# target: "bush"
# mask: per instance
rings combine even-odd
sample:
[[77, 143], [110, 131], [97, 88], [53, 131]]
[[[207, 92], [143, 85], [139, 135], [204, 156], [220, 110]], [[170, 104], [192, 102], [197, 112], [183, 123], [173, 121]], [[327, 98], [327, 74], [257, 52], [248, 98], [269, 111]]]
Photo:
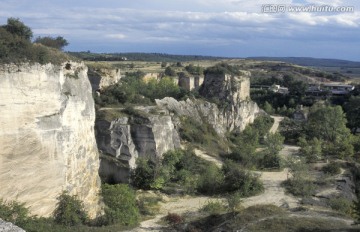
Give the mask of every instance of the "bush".
[[341, 168], [340, 170], [341, 166], [340, 163], [339, 163], [332, 161], [330, 163], [322, 168], [322, 171], [327, 174], [334, 175], [340, 174], [341, 170]]
[[221, 191], [230, 192], [238, 192], [242, 197], [246, 197], [258, 194], [264, 190], [263, 184], [259, 179], [259, 177], [249, 172], [244, 170], [238, 165], [228, 160], [223, 167], [224, 177], [225, 175], [224, 181], [224, 185]]
[[156, 163], [150, 159], [140, 158], [139, 157], [136, 161], [136, 169], [133, 171], [132, 176], [132, 184], [137, 188], [147, 190], [151, 189], [151, 185], [152, 185], [155, 179], [155, 175]]
[[278, 170], [282, 168], [282, 161], [281, 157], [277, 154], [264, 154], [263, 158], [260, 161], [260, 166], [262, 169], [273, 170]]
[[223, 174], [219, 168], [215, 165], [211, 164], [200, 177], [198, 183], [197, 190], [202, 193], [207, 194], [213, 195], [214, 194], [220, 193], [224, 182], [224, 178]]
[[342, 213], [350, 215], [352, 212], [353, 205], [352, 201], [349, 200], [343, 197], [339, 197], [337, 198], [333, 198], [329, 199], [329, 204], [332, 209]]
[[225, 207], [223, 202], [218, 200], [208, 200], [205, 204], [200, 210], [202, 212], [209, 213], [207, 214], [213, 215], [220, 214], [224, 212], [225, 211]]
[[284, 138], [281, 134], [276, 132], [277, 133], [272, 134], [272, 133], [267, 134], [267, 135], [264, 142], [267, 150], [266, 150], [268, 154], [275, 155], [273, 154], [278, 154], [281, 150], [283, 148]]
[[303, 137], [302, 136], [299, 140], [299, 146], [301, 147], [299, 153], [305, 158], [307, 163], [310, 163], [318, 161], [322, 156], [322, 149], [321, 144], [322, 146], [322, 141], [317, 139], [318, 138], [313, 138], [312, 140], [308, 141]]
[[168, 223], [173, 225], [176, 224], [182, 223], [184, 221], [182, 216], [179, 215], [175, 213], [168, 213], [168, 214], [165, 218], [165, 219]]
[[87, 215], [84, 209], [83, 203], [78, 199], [76, 195], [75, 196], [71, 196], [65, 191], [57, 198], [58, 202], [56, 208], [54, 212], [54, 221], [59, 224], [67, 226], [73, 226], [83, 224], [88, 220]]
[[1, 198], [0, 200], [0, 218], [4, 220], [12, 223], [19, 226], [23, 226], [28, 220], [29, 214], [29, 210], [22, 204], [14, 201], [8, 202], [4, 202]]
[[204, 160], [196, 156], [192, 151], [186, 150], [175, 150], [173, 151], [169, 151], [163, 155], [162, 161], [155, 162], [150, 159], [140, 158], [137, 161], [137, 168], [133, 171], [132, 178], [133, 185], [138, 188], [147, 190], [150, 189], [164, 190], [166, 188], [171, 188], [175, 185], [187, 193], [194, 193], [198, 185], [198, 178], [209, 168], [210, 162]]
[[33, 62], [37, 62], [41, 64], [50, 63], [56, 64], [60, 64], [70, 59], [76, 60], [75, 58], [61, 52], [56, 49], [49, 48], [38, 44], [32, 44], [31, 42], [32, 32], [30, 28], [25, 25], [18, 19], [13, 18], [9, 18], [7, 24], [0, 26], [0, 63], [10, 63]]
[[112, 224], [116, 224], [114, 223], [120, 224], [126, 226], [133, 226], [139, 223], [139, 211], [137, 206], [136, 199], [134, 191], [130, 189], [127, 185], [123, 184], [113, 185], [104, 184], [102, 187], [102, 194], [104, 202], [106, 206], [105, 209], [105, 216], [107, 223]]
[[242, 200], [241, 198], [242, 194], [238, 192], [236, 192], [233, 194], [228, 195], [226, 199], [227, 199], [228, 207], [230, 211], [230, 212], [234, 212], [240, 208], [241, 206]]
[[315, 192], [315, 185], [311, 180], [311, 178], [309, 174], [309, 165], [304, 162], [306, 161], [302, 160], [296, 160], [296, 158], [295, 158], [288, 160], [289, 170], [290, 174], [291, 172], [292, 177], [289, 179], [283, 182], [284, 185], [287, 191], [288, 192], [296, 196], [305, 197], [312, 196]]
[[307, 180], [303, 178], [293, 178], [286, 180], [284, 183], [285, 186], [287, 191], [295, 196], [302, 197], [307, 197], [313, 195], [315, 192], [315, 186], [313, 182], [309, 180]]
[[162, 200], [162, 198], [157, 196], [142, 196], [137, 200], [137, 204], [139, 209], [139, 213], [140, 211], [141, 215], [148, 216], [146, 215], [154, 216], [158, 213], [159, 209], [159, 205], [158, 202]]

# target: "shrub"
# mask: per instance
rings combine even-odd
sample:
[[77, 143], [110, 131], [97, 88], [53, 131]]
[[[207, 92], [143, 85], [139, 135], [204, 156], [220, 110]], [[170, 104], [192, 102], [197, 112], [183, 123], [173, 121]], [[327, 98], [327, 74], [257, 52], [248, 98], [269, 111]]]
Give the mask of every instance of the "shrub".
[[277, 154], [281, 151], [282, 147], [283, 149], [284, 137], [280, 135], [282, 134], [275, 132], [277, 133], [272, 134], [272, 133], [267, 134], [267, 135], [264, 142], [266, 147], [268, 155], [269, 154]]
[[87, 215], [84, 209], [83, 203], [78, 199], [76, 195], [75, 196], [71, 196], [65, 191], [57, 198], [58, 202], [56, 208], [54, 212], [54, 220], [56, 223], [68, 226], [73, 226], [83, 224], [87, 221]]
[[225, 211], [225, 207], [223, 202], [219, 200], [208, 200], [205, 204], [200, 210], [202, 212], [209, 213], [207, 214], [213, 215], [220, 214], [224, 212]]
[[264, 190], [263, 184], [262, 183], [257, 176], [249, 172], [244, 170], [238, 165], [228, 160], [223, 167], [224, 177], [225, 175], [224, 181], [224, 185], [221, 191], [230, 192], [238, 192], [241, 196], [246, 197], [258, 194]]
[[212, 164], [211, 164], [200, 177], [198, 183], [197, 190], [202, 193], [206, 194], [210, 194], [210, 195], [218, 193], [221, 191], [224, 181], [224, 177], [222, 172], [221, 171], [216, 165]]
[[307, 163], [310, 163], [318, 161], [321, 158], [322, 154], [322, 149], [321, 144], [322, 146], [322, 141], [317, 139], [318, 138], [313, 138], [312, 140], [308, 141], [303, 137], [302, 136], [299, 140], [299, 146], [301, 147], [299, 153], [305, 158]]
[[327, 174], [334, 175], [340, 174], [341, 170], [340, 167], [341, 167], [340, 163], [339, 163], [332, 161], [331, 162], [322, 168], [322, 171]]
[[0, 63], [10, 63], [33, 62], [37, 62], [41, 64], [49, 63], [60, 64], [70, 59], [75, 59], [75, 58], [61, 52], [56, 49], [48, 48], [39, 44], [32, 44], [30, 40], [32, 36], [32, 32], [30, 28], [25, 25], [18, 19], [13, 18], [9, 18], [7, 24], [0, 26]]
[[343, 197], [339, 197], [337, 198], [333, 198], [329, 199], [329, 204], [332, 209], [340, 212], [344, 214], [346, 214], [350, 215], [352, 212], [353, 205], [352, 201], [349, 200]]
[[286, 180], [284, 183], [285, 186], [287, 191], [295, 196], [303, 197], [307, 197], [313, 195], [315, 192], [315, 186], [313, 182], [309, 180], [307, 180], [303, 178], [293, 178]]
[[8, 202], [4, 202], [1, 198], [0, 201], [0, 218], [4, 220], [12, 223], [16, 225], [21, 226], [25, 224], [28, 220], [29, 214], [29, 210], [22, 204], [14, 201]]
[[143, 215], [147, 216], [148, 215], [153, 216], [157, 214], [159, 210], [159, 206], [158, 202], [162, 200], [162, 198], [157, 196], [142, 196], [138, 198], [137, 203], [139, 210], [142, 216]]
[[227, 199], [228, 207], [230, 211], [230, 212], [234, 212], [240, 208], [241, 206], [240, 204], [242, 203], [242, 199], [241, 198], [242, 194], [238, 192], [235, 192], [235, 193], [228, 195], [226, 199]]
[[281, 157], [277, 154], [264, 154], [264, 155], [260, 162], [261, 168], [266, 169], [274, 170], [274, 169], [278, 170], [281, 169], [282, 165], [282, 161]]
[[132, 184], [137, 188], [148, 190], [151, 189], [151, 186], [155, 179], [155, 175], [156, 163], [150, 159], [140, 158], [139, 157], [136, 161], [137, 166], [136, 167], [132, 174]]
[[184, 221], [182, 216], [178, 215], [180, 214], [172, 213], [168, 213], [168, 214], [165, 218], [165, 220], [170, 224], [174, 224], [172, 225], [182, 223]]
[[106, 220], [110, 225], [115, 223], [127, 226], [133, 226], [139, 223], [139, 211], [137, 206], [136, 199], [134, 191], [124, 184], [112, 185], [104, 184], [102, 187], [102, 194], [105, 205], [106, 205], [105, 210], [105, 214]]

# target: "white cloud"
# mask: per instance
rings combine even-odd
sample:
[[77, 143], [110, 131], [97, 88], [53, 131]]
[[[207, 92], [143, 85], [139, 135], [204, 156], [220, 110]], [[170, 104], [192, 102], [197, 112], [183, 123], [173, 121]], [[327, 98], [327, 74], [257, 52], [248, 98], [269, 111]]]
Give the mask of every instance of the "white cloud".
[[[148, 43], [160, 47], [164, 44], [173, 44], [174, 47], [199, 46], [211, 45], [210, 50], [218, 46], [246, 46], [256, 41], [260, 44], [272, 44], [268, 41], [283, 41], [284, 46], [292, 47], [286, 44], [300, 43], [304, 41], [320, 40], [325, 42], [342, 43], [341, 41], [360, 41], [360, 31], [352, 29], [360, 26], [360, 12], [336, 14], [328, 13], [324, 14], [316, 13], [291, 13], [265, 14], [261, 13], [261, 6], [265, 1], [225, 0], [220, 2], [216, 0], [174, 0], [170, 3], [158, 0], [153, 2], [163, 7], [156, 9], [152, 7], [148, 8], [140, 4], [150, 4], [148, 0], [138, 0], [139, 3], [125, 3], [119, 4], [118, 1], [109, 0], [113, 5], [98, 7], [88, 6], [84, 3], [82, 8], [79, 0], [76, 7], [69, 7], [65, 4], [57, 8], [42, 8], [36, 7], [24, 9], [20, 7], [2, 8], [0, 14], [0, 19], [5, 22], [5, 17], [14, 16], [23, 19], [25, 23], [32, 27], [35, 35], [65, 35], [71, 44], [78, 44], [103, 46], [113, 44], [140, 44]], [[307, 4], [325, 2], [312, 0], [272, 0], [271, 4]], [[326, 3], [347, 5], [351, 2], [358, 4], [357, 0], [331, 0]], [[185, 5], [194, 4], [194, 9], [176, 9], [179, 4]], [[95, 5], [95, 1], [89, 0], [89, 5]], [[7, 5], [12, 1], [6, 0]]]
[[113, 39], [117, 39], [121, 40], [127, 37], [123, 34], [118, 34], [120, 33], [116, 34], [111, 34], [105, 35], [105, 37]]

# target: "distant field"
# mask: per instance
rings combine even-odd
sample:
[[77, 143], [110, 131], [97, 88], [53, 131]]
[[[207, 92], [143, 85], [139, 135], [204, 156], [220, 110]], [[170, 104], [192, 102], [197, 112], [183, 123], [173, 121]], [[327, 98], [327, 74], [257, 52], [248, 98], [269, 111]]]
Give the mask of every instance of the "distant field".
[[353, 79], [360, 79], [360, 66], [359, 68], [343, 67], [318, 67], [314, 66], [313, 68], [319, 69], [322, 70], [333, 73], [336, 72], [340, 73]]

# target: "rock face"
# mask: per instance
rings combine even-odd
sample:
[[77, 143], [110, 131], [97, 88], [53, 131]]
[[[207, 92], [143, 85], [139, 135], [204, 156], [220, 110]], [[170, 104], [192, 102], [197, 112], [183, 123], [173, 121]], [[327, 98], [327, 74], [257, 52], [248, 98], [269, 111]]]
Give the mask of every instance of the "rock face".
[[4, 220], [0, 219], [0, 232], [24, 232], [26, 231], [16, 226], [11, 223], [3, 221]]
[[128, 182], [130, 170], [136, 167], [135, 161], [139, 157], [150, 157], [154, 159], [159, 158], [166, 152], [180, 147], [180, 139], [170, 116], [166, 115], [153, 115], [139, 117], [135, 116], [121, 117], [112, 121], [100, 120], [96, 123], [96, 136], [101, 156], [100, 175], [103, 181], [110, 183]]
[[178, 116], [186, 116], [198, 121], [199, 122], [203, 122], [205, 121], [211, 125], [220, 136], [224, 136], [227, 131], [237, 130], [241, 131], [245, 129], [246, 125], [253, 122], [254, 120], [261, 111], [255, 102], [250, 101], [250, 81], [249, 79], [250, 73], [243, 71], [241, 76], [233, 76], [225, 74], [207, 74], [203, 84], [200, 89], [200, 94], [211, 100], [215, 100], [219, 102], [220, 107], [216, 104], [201, 100], [195, 100], [177, 101], [172, 98], [166, 98], [159, 100], [155, 100], [158, 107], [166, 109]]
[[121, 78], [121, 74], [120, 69], [111, 69], [102, 68], [98, 69], [93, 69], [89, 70], [88, 77], [90, 81], [91, 85], [93, 91], [101, 90], [109, 86], [117, 83]]
[[205, 75], [205, 78], [202, 86], [199, 91], [201, 95], [208, 99], [215, 98], [222, 102], [226, 102], [233, 105], [237, 105], [243, 101], [250, 100], [250, 72], [246, 71], [240, 71], [241, 75], [218, 74], [209, 73]]
[[85, 207], [91, 217], [95, 217], [99, 210], [99, 200], [98, 195], [100, 184], [100, 180], [98, 176], [99, 161], [94, 132], [95, 111], [90, 84], [87, 77], [87, 68], [84, 64], [74, 63], [67, 63], [62, 66], [30, 64], [16, 65], [5, 65], [0, 67], [0, 187], [0, 198], [7, 200], [15, 200], [26, 203], [32, 213], [41, 216], [50, 216], [55, 208], [57, 196], [64, 190], [77, 195], [85, 203]]

